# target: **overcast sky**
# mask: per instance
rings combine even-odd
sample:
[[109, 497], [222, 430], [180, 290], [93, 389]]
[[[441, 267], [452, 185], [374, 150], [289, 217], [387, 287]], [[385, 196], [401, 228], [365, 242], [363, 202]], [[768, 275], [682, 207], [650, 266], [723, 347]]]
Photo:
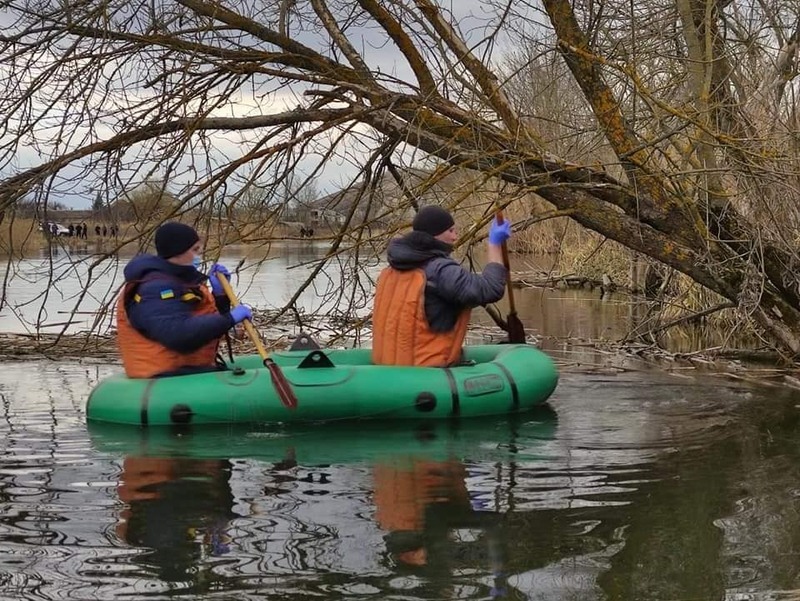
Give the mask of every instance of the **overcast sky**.
[[[474, 44], [485, 37], [488, 28], [493, 29], [497, 24], [497, 11], [480, 0], [442, 0], [440, 4], [455, 14], [457, 24], [469, 43]], [[350, 31], [355, 47], [365, 49], [365, 56], [370, 66], [404, 80], [415, 81], [407, 64], [397, 49], [390, 43], [384, 41], [375, 30], [364, 32], [360, 39]], [[293, 91], [286, 90], [271, 96], [271, 102], [265, 103], [263, 98], [249, 97], [244, 89], [237, 102], [228, 104], [216, 113], [222, 116], [244, 116], [276, 112], [294, 107], [305, 100], [301, 98], [302, 89], [296, 87]], [[331, 192], [342, 187], [359, 170], [352, 157], [348, 160], [330, 160], [325, 166], [319, 178], [317, 187], [320, 193]], [[213, 135], [213, 152], [229, 157], [240, 156], [249, 144], [246, 132], [227, 132]], [[81, 188], [70, 185], [61, 193], [55, 192], [52, 197], [74, 208], [89, 208], [95, 195], [89, 184]], [[34, 144], [22, 148], [16, 158], [16, 168], [20, 169], [41, 163], [41, 155]], [[493, 60], [497, 61], [508, 48], [508, 38], [500, 36], [493, 50]], [[348, 150], [357, 163], [362, 150], [351, 144]], [[65, 180], [69, 180], [77, 171], [76, 167], [65, 170], [63, 174]], [[96, 128], [95, 133], [104, 139], [112, 134], [110, 127], [106, 132]], [[476, 52], [480, 55], [486, 48], [477, 48]], [[312, 45], [309, 39], [300, 39], [305, 43]], [[187, 171], [186, 178], [190, 177], [191, 172]], [[312, 168], [309, 160], [307, 170]]]

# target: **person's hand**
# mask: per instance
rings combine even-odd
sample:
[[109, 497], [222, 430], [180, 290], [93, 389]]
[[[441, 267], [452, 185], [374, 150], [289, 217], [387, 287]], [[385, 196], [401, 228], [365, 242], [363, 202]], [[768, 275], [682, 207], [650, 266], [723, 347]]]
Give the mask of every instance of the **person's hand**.
[[488, 238], [489, 243], [495, 245], [500, 245], [508, 240], [511, 235], [511, 225], [509, 221], [505, 221], [501, 224], [497, 224], [497, 220], [495, 217], [490, 227]]
[[252, 321], [252, 309], [247, 305], [241, 304], [231, 309], [230, 314], [233, 321], [234, 325], [240, 323], [246, 319]]
[[230, 280], [230, 272], [226, 267], [218, 263], [214, 263], [211, 268], [208, 275], [213, 294], [216, 296], [221, 296], [226, 294], [216, 274], [220, 274], [224, 275], [226, 279]]

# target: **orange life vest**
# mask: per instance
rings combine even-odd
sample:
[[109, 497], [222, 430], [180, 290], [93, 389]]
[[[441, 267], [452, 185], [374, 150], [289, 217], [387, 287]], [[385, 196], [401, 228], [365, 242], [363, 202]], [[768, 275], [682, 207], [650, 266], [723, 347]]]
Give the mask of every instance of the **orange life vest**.
[[[125, 286], [117, 302], [117, 315], [118, 345], [126, 374], [129, 378], [148, 378], [184, 367], [214, 367], [219, 340], [213, 340], [195, 351], [186, 354], [171, 350], [157, 342], [147, 338], [132, 326], [128, 320], [126, 308], [127, 299], [131, 299], [139, 282], [129, 282]], [[214, 313], [217, 311], [214, 297], [206, 287], [202, 285], [198, 287], [201, 297], [197, 302], [194, 311], [197, 315]], [[185, 302], [181, 299], [175, 298], [164, 302]]]
[[376, 289], [373, 317], [373, 339], [372, 362], [379, 365], [395, 365], [443, 367], [458, 363], [471, 314], [470, 309], [466, 308], [461, 312], [453, 329], [448, 332], [434, 332], [430, 329], [425, 312], [425, 298], [426, 276], [422, 269], [403, 271], [388, 267], [380, 273]]

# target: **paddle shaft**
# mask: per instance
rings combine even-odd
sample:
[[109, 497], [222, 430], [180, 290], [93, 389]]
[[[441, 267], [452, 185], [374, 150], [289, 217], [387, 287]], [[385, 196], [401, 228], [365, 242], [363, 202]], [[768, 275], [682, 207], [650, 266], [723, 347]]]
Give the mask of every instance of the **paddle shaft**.
[[[282, 404], [289, 409], [296, 409], [298, 401], [295, 394], [285, 376], [278, 365], [270, 358], [258, 334], [249, 318], [242, 321], [247, 333], [257, 350], [262, 359], [264, 366], [268, 369], [274, 387]], [[234, 308], [240, 304], [238, 298], [229, 283], [226, 276], [221, 273], [217, 273], [216, 275], [226, 295], [230, 301]]]
[[[509, 312], [507, 316], [507, 330], [509, 337], [509, 342], [517, 344], [522, 344], [526, 343], [526, 336], [523, 325], [516, 312], [511, 277], [509, 256], [505, 240], [501, 246], [503, 264], [507, 271], [507, 284], [509, 307]], [[502, 211], [498, 209], [496, 216], [497, 223], [501, 225], [504, 221]]]
[[[252, 323], [248, 318], [242, 322], [249, 337], [255, 346], [263, 361], [268, 359], [268, 354], [259, 336]], [[225, 275], [221, 273], [217, 273], [216, 275], [225, 293], [229, 299], [233, 308], [237, 306], [241, 303], [230, 285]]]
[[[501, 247], [503, 264], [507, 271], [507, 284], [509, 308], [509, 314], [516, 314], [515, 304], [511, 277], [509, 256], [506, 241], [503, 241]], [[504, 224], [504, 219], [502, 210], [498, 210], [496, 213], [497, 224]]]

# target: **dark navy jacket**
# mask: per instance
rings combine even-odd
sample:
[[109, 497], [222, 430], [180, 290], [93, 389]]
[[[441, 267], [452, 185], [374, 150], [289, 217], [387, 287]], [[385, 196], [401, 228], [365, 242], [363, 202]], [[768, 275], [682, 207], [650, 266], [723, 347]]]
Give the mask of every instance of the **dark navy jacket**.
[[215, 297], [219, 314], [194, 315], [194, 305], [181, 300], [181, 295], [189, 289], [205, 285], [206, 276], [191, 265], [187, 266], [175, 265], [160, 257], [146, 254], [134, 257], [124, 269], [125, 282], [140, 282], [136, 290], [141, 300], [127, 303], [127, 314], [130, 324], [145, 336], [176, 352], [189, 353], [220, 337], [234, 325], [229, 313], [230, 301], [224, 296]]
[[434, 332], [446, 332], [452, 330], [460, 313], [465, 309], [499, 301], [504, 295], [507, 275], [507, 271], [503, 265], [498, 263], [488, 263], [481, 274], [471, 273], [449, 256], [453, 248], [424, 232], [414, 231], [404, 237], [393, 239], [389, 244], [387, 253], [390, 266], [401, 271], [422, 268], [426, 275], [425, 311], [429, 326]]

